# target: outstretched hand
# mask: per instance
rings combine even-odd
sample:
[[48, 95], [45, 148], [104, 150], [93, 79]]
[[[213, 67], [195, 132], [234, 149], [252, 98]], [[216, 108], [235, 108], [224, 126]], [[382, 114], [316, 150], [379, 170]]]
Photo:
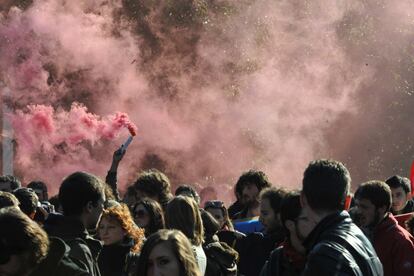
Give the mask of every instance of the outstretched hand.
[[126, 152], [126, 150], [121, 147], [121, 148], [118, 149], [114, 152], [113, 157], [113, 163], [119, 163], [122, 159]]

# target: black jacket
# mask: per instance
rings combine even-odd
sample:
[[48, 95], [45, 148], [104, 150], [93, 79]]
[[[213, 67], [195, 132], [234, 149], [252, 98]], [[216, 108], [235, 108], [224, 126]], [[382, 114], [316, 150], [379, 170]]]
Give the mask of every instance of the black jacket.
[[284, 231], [280, 229], [280, 230], [273, 233], [263, 235], [262, 233], [253, 233], [249, 234], [245, 237], [237, 242], [235, 248], [239, 254], [239, 274], [246, 276], [258, 276], [267, 259], [269, 258], [270, 254], [280, 243], [284, 241], [285, 237]]
[[263, 267], [260, 276], [298, 276], [302, 273], [296, 269], [295, 268], [284, 255], [284, 247], [279, 247], [273, 251], [270, 256], [270, 257]]
[[100, 276], [97, 260], [99, 254], [102, 248], [101, 242], [91, 237], [82, 223], [78, 220], [58, 214], [50, 214], [44, 225], [45, 231], [48, 233], [49, 237], [56, 237], [60, 238], [70, 247], [69, 256], [75, 261], [92, 276]]
[[359, 276], [383, 276], [383, 270], [382, 265], [372, 245], [368, 239], [363, 233], [352, 221], [347, 211], [341, 211], [328, 216], [318, 223], [306, 239], [304, 245], [308, 252], [308, 258], [303, 275], [310, 276], [352, 275]]
[[50, 238], [50, 245], [48, 253], [45, 259], [41, 263], [36, 266], [35, 270], [30, 273], [29, 276], [42, 276], [46, 275], [51, 276], [86, 276], [91, 275], [86, 271], [81, 268], [74, 262], [70, 259], [69, 254], [70, 249], [64, 242], [64, 241], [58, 238]]
[[127, 240], [121, 244], [108, 245], [104, 245], [98, 259], [99, 268], [102, 276], [119, 276], [136, 275], [138, 261], [139, 255], [131, 252], [131, 249], [134, 245], [132, 240]]

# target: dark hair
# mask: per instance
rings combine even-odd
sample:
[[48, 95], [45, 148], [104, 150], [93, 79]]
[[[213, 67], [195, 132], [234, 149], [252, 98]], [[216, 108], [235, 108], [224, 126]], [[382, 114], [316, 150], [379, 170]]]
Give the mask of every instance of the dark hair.
[[40, 189], [45, 192], [47, 193], [48, 189], [46, 184], [42, 181], [32, 181], [26, 186], [29, 188], [36, 189]]
[[42, 192], [42, 197], [45, 199], [43, 200], [48, 200], [48, 190], [47, 186], [44, 182], [40, 181], [32, 181], [26, 186], [34, 190], [41, 190]]
[[145, 229], [145, 236], [147, 237], [161, 229], [165, 229], [165, 223], [163, 210], [158, 202], [152, 199], [148, 198], [143, 198], [134, 205], [133, 210], [134, 216], [135, 214], [135, 210], [137, 206], [141, 204], [147, 210], [150, 220], [148, 225]]
[[18, 188], [22, 187], [20, 180], [16, 177], [12, 175], [3, 175], [1, 176], [0, 177], [0, 183], [2, 183], [9, 182], [12, 191]]
[[370, 201], [376, 208], [380, 208], [384, 206], [386, 207], [386, 211], [389, 211], [392, 203], [392, 196], [390, 187], [386, 183], [382, 181], [375, 180], [373, 181], [369, 181], [364, 183], [359, 186], [355, 193], [355, 199], [366, 199]]
[[163, 173], [156, 169], [149, 169], [151, 170], [144, 171], [140, 173], [134, 185], [135, 189], [143, 192], [149, 197], [154, 198], [158, 198], [160, 205], [165, 208], [172, 196], [170, 188], [170, 182], [167, 176]]
[[236, 184], [235, 189], [236, 197], [239, 198], [238, 194], [239, 195], [241, 195], [245, 185], [251, 183], [251, 184], [255, 184], [259, 191], [263, 190], [263, 189], [271, 186], [271, 184], [267, 176], [264, 172], [256, 170], [250, 170], [248, 171], [243, 173], [239, 178]]
[[310, 162], [304, 173], [303, 182], [303, 192], [310, 207], [315, 210], [320, 211], [336, 211], [344, 209], [347, 195], [348, 195], [351, 179], [350, 175], [346, 167], [340, 161], [322, 159]]
[[281, 209], [281, 205], [282, 201], [286, 194], [286, 192], [284, 189], [273, 187], [269, 187], [271, 188], [266, 188], [260, 192], [260, 198], [261, 200], [266, 199], [268, 199], [271, 207], [275, 214], [280, 213]]
[[[211, 208], [212, 209], [219, 209], [222, 211], [225, 222], [222, 228], [227, 227], [227, 231], [228, 230], [234, 231], [234, 227], [230, 219], [229, 215], [228, 210], [224, 204], [224, 202], [217, 200], [212, 200], [210, 201], [206, 201], [204, 207], [204, 208], [207, 212], [207, 209]], [[203, 219], [203, 223], [204, 225], [204, 221]]]
[[37, 196], [35, 192], [30, 188], [21, 187], [23, 188], [16, 189], [13, 193], [17, 199], [18, 199], [20, 204], [19, 205], [20, 209], [27, 215], [29, 215], [34, 214], [38, 205], [39, 201]]
[[188, 185], [180, 185], [175, 191], [175, 196], [182, 195], [186, 196], [187, 195], [191, 195], [191, 197], [195, 200], [197, 204], [200, 204], [200, 197], [197, 192], [194, 188]]
[[159, 244], [166, 242], [170, 245], [173, 253], [177, 259], [179, 263], [180, 269], [180, 276], [200, 276], [201, 274], [198, 267], [191, 244], [187, 237], [180, 231], [176, 230], [169, 230], [163, 229], [151, 235], [145, 242], [140, 254], [137, 275], [147, 275], [148, 269], [148, 263], [149, 257], [153, 249]]
[[300, 193], [296, 191], [292, 191], [292, 192], [287, 193], [282, 201], [280, 211], [280, 215], [283, 227], [284, 227], [286, 231], [290, 231], [286, 228], [285, 223], [288, 220], [295, 221], [300, 215], [302, 208], [300, 200]]
[[204, 236], [204, 230], [200, 213], [199, 209], [196, 203], [193, 199], [189, 197], [177, 196], [169, 202], [167, 207], [165, 216], [166, 222], [166, 227], [170, 229], [174, 229], [181, 230], [191, 241], [196, 247], [202, 244]]
[[33, 221], [16, 207], [8, 207], [0, 210], [0, 254], [2, 263], [6, 263], [11, 255], [16, 255], [24, 253], [28, 253], [27, 265], [33, 267], [46, 257], [49, 246], [49, 240], [47, 235], [43, 229], [35, 222]]
[[400, 188], [400, 187], [403, 188], [404, 192], [408, 195], [411, 191], [411, 183], [409, 179], [405, 177], [402, 177], [398, 175], [394, 175], [385, 181], [386, 185], [387, 183], [389, 187], [393, 189]]
[[19, 202], [18, 200], [12, 193], [0, 191], [0, 209], [6, 207], [19, 207]]
[[75, 172], [64, 179], [60, 187], [59, 192], [59, 201], [61, 205], [64, 215], [68, 216], [77, 215], [81, 215], [84, 207], [90, 202], [93, 204], [97, 204], [100, 199], [104, 197], [103, 182], [95, 176], [91, 174], [84, 172]]

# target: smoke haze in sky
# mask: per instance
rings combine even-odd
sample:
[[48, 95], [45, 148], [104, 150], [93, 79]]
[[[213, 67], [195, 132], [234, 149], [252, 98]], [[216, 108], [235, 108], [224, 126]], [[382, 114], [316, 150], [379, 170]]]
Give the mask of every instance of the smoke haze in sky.
[[[21, 2], [19, 8], [4, 1], [0, 18], [0, 77], [13, 93], [4, 100], [15, 111], [12, 115], [17, 145], [15, 163], [17, 173], [27, 181], [40, 178], [45, 180], [56, 189], [64, 176], [75, 170], [86, 170], [104, 177], [111, 161], [112, 154], [126, 138], [128, 131], [118, 127], [109, 136], [93, 129], [81, 128], [83, 116], [88, 113], [98, 122], [107, 123], [119, 112], [125, 112], [138, 127], [138, 135], [129, 148], [120, 168], [120, 182], [123, 187], [134, 180], [136, 173], [142, 169], [156, 167], [166, 172], [176, 186], [181, 183], [197, 183], [198, 187], [214, 186], [228, 196], [234, 183], [243, 171], [253, 168], [264, 170], [275, 185], [299, 187], [304, 169], [310, 160], [324, 157], [342, 160], [350, 170], [355, 184], [370, 179], [384, 179], [395, 173], [406, 175], [414, 155], [412, 144], [413, 131], [414, 52], [414, 2], [408, 0], [392, 1], [212, 0], [149, 1], [145, 0], [97, 0], [91, 1], [35, 0]], [[40, 111], [48, 113], [46, 122], [58, 129], [58, 137], [48, 135], [49, 127], [36, 127], [33, 122]]]

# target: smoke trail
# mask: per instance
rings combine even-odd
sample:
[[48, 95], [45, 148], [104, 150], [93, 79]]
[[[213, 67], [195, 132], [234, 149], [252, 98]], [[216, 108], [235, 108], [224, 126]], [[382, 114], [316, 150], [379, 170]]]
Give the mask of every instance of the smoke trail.
[[[344, 160], [350, 168], [356, 182], [367, 177], [383, 178], [413, 156], [413, 149], [409, 144], [412, 131], [409, 127], [413, 86], [411, 72], [414, 62], [412, 56], [413, 20], [409, 12], [414, 7], [409, 0], [401, 0], [397, 4], [384, 1], [277, 1], [270, 0], [239, 1], [173, 1], [56, 1], [44, 0], [31, 3], [20, 9], [3, 7], [0, 29], [0, 74], [14, 94], [6, 100], [14, 109], [16, 118], [24, 117], [28, 105], [44, 105], [54, 125], [61, 125], [73, 111], [72, 102], [80, 102], [91, 112], [104, 116], [120, 111], [127, 112], [140, 129], [139, 136], [129, 148], [120, 172], [123, 185], [130, 181], [139, 169], [155, 166], [166, 171], [176, 184], [183, 182], [198, 182], [200, 186], [219, 185], [224, 194], [242, 171], [252, 167], [260, 168], [269, 173], [275, 185], [298, 186], [304, 168], [311, 159], [326, 156]], [[38, 128], [16, 126], [17, 152], [16, 165], [25, 179], [43, 178], [46, 170], [50, 171], [52, 155], [55, 174], [47, 180], [56, 186], [68, 171], [82, 168], [103, 176], [110, 162], [111, 153], [124, 141], [104, 140], [95, 132], [90, 132], [86, 142], [76, 143], [70, 151], [57, 140], [36, 138]], [[28, 141], [37, 146], [26, 151]], [[68, 125], [62, 133], [72, 131]]]

